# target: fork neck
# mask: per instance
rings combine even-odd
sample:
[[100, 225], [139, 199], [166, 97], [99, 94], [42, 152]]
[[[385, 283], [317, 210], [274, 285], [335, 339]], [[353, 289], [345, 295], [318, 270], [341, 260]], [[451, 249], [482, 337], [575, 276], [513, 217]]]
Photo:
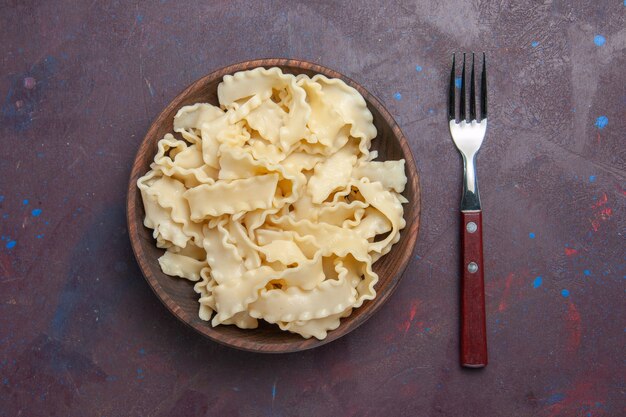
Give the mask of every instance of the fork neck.
[[468, 157], [463, 154], [464, 170], [463, 193], [461, 203], [461, 211], [477, 211], [481, 210], [481, 206], [478, 187], [475, 164], [475, 153]]

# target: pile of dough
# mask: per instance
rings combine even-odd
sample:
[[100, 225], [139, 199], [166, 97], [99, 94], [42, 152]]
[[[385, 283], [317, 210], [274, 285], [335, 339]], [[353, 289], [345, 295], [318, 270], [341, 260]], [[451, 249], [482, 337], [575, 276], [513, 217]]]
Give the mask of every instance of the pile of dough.
[[158, 142], [158, 149], [150, 170], [138, 182], [146, 213], [144, 225], [152, 229], [157, 247], [167, 249], [159, 262], [164, 273], [194, 281], [199, 298], [199, 316], [213, 325], [232, 324], [244, 329], [258, 327], [258, 318], [277, 325], [283, 330], [322, 339], [356, 308], [377, 296], [374, 287], [378, 279], [371, 266], [400, 239], [400, 231], [405, 225], [402, 204], [408, 202], [402, 195], [406, 182], [404, 160], [378, 162], [376, 151], [370, 152], [370, 145], [377, 132], [363, 97], [341, 80], [315, 76], [285, 74], [278, 68], [258, 68], [225, 77], [218, 88], [219, 107], [204, 103], [182, 107], [174, 118], [174, 130], [182, 140], [169, 133]]

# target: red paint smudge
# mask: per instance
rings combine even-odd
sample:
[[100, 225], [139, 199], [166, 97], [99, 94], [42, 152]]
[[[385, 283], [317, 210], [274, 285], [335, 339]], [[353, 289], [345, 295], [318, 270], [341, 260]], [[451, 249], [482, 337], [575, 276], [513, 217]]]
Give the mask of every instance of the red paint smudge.
[[399, 326], [399, 329], [405, 334], [407, 333], [411, 325], [412, 324], [408, 321], [404, 321], [406, 322], [402, 322]]
[[503, 312], [507, 307], [508, 302], [510, 295], [510, 291], [512, 282], [513, 282], [514, 275], [515, 274], [511, 273], [506, 277], [505, 281], [505, 285], [502, 296], [500, 300], [500, 302], [498, 306], [498, 312]]
[[395, 335], [391, 333], [387, 333], [383, 338], [384, 341], [388, 343], [392, 342], [395, 339]]
[[585, 381], [576, 381], [571, 389], [567, 390], [563, 400], [547, 407], [550, 413], [549, 417], [555, 417], [579, 415], [578, 413], [583, 409], [591, 411], [593, 416], [596, 417], [605, 415], [604, 405], [606, 394], [606, 388], [603, 388], [602, 379], [597, 376], [585, 376]]
[[354, 365], [349, 361], [341, 361], [343, 362], [337, 363], [333, 366], [331, 366], [330, 373], [333, 379], [338, 378], [338, 379], [343, 378], [347, 375], [351, 375], [354, 371]]
[[10, 255], [6, 252], [0, 252], [0, 278], [5, 278], [9, 280], [13, 277], [15, 277], [15, 274]]
[[408, 320], [412, 321], [414, 318], [416, 314], [417, 310], [417, 304], [419, 303], [414, 303], [411, 308], [410, 313], [410, 319]]
[[596, 203], [591, 206], [591, 208], [595, 209], [600, 207], [604, 205], [608, 202], [608, 198], [606, 194], [607, 193], [603, 193], [602, 197], [598, 199]]
[[577, 254], [579, 252], [576, 249], [565, 247], [565, 254], [568, 256], [572, 256]]
[[576, 352], [580, 345], [582, 329], [581, 328], [581, 318], [579, 313], [574, 303], [570, 301], [569, 303], [568, 310], [565, 320], [566, 320], [566, 326], [569, 336], [567, 346], [567, 350], [571, 352]]
[[401, 395], [404, 397], [414, 397], [414, 396], [419, 394], [421, 390], [420, 388], [421, 388], [420, 384], [408, 382], [409, 383], [402, 384], [400, 388]]
[[399, 325], [400, 330], [401, 330], [406, 334], [410, 328], [415, 317], [418, 309], [419, 304], [419, 300], [416, 300], [412, 302], [409, 314], [409, 319], [403, 322]]
[[601, 198], [599, 198], [597, 202], [590, 207], [594, 210], [594, 215], [592, 219], [589, 219], [592, 228], [594, 232], [598, 231], [602, 222], [608, 220], [613, 214], [612, 208], [608, 207], [603, 207], [607, 204], [608, 200], [606, 193], [603, 193]]
[[492, 280], [488, 280], [485, 284], [485, 292], [487, 304], [487, 308], [490, 313], [497, 313], [502, 312], [520, 301], [527, 283], [526, 281], [530, 276], [530, 272], [526, 270], [516, 272], [512, 272], [503, 278]]

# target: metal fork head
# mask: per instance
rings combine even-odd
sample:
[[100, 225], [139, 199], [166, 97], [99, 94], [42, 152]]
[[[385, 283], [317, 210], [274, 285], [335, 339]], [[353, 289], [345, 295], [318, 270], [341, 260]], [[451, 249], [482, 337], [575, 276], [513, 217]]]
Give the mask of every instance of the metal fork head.
[[[472, 63], [470, 77], [470, 89], [469, 104], [466, 99], [466, 94], [465, 67], [466, 55], [464, 52], [463, 57], [463, 62], [460, 91], [459, 115], [460, 122], [456, 122], [456, 107], [455, 92], [456, 88], [455, 65], [455, 55], [453, 55], [453, 61], [450, 78], [449, 103], [449, 126], [453, 140], [460, 152], [469, 157], [477, 152], [481, 145], [486, 131], [487, 121], [486, 66], [485, 54], [483, 52], [483, 61], [481, 79], [481, 91], [480, 100], [481, 104], [480, 108], [481, 112], [480, 119], [477, 118], [475, 90], [475, 77], [474, 73], [475, 61], [474, 55], [472, 52]], [[469, 107], [469, 121], [466, 117], [466, 108]]]
[[[465, 67], [466, 56], [464, 52], [460, 91], [459, 115], [460, 122], [456, 121], [456, 99], [455, 55], [453, 55], [452, 67], [450, 77], [448, 115], [450, 132], [456, 147], [463, 156], [464, 166], [464, 193], [462, 203], [462, 209], [471, 210], [480, 209], [480, 203], [474, 163], [475, 156], [483, 141], [487, 126], [487, 98], [486, 65], [485, 55], [483, 52], [483, 61], [481, 79], [480, 112], [481, 119], [477, 119], [474, 70], [475, 64], [474, 54], [472, 53], [471, 81], [469, 103], [467, 103], [466, 96]], [[469, 106], [469, 121], [466, 117], [466, 110]]]

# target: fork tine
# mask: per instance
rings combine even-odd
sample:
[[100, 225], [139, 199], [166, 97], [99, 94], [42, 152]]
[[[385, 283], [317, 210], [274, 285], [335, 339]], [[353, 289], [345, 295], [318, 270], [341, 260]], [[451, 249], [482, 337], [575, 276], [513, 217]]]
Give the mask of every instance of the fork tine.
[[487, 118], [487, 89], [486, 66], [486, 57], [483, 51], [483, 62], [481, 78], [481, 120]]
[[455, 54], [453, 54], [452, 69], [451, 68], [450, 82], [449, 91], [448, 116], [449, 120], [456, 120], [455, 111]]
[[473, 52], [472, 54], [472, 63], [470, 79], [471, 79], [470, 88], [470, 96], [469, 101], [470, 99], [469, 107], [470, 117], [470, 121], [476, 120], [476, 107], [475, 88], [475, 84], [474, 67], [475, 57]]
[[463, 57], [462, 78], [461, 82], [460, 105], [460, 119], [461, 121], [466, 120], [466, 111], [465, 88], [465, 58], [466, 54], [464, 52]]

